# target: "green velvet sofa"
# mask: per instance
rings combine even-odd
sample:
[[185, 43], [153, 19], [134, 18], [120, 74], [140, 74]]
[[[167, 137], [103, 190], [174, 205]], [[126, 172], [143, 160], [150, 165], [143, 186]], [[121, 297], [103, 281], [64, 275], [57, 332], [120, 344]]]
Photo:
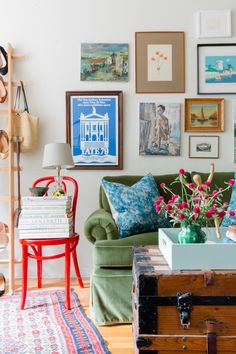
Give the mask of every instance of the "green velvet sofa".
[[[97, 324], [104, 325], [119, 323], [128, 323], [132, 321], [131, 295], [132, 279], [132, 246], [139, 245], [152, 245], [158, 243], [158, 232], [150, 232], [134, 235], [124, 238], [119, 238], [119, 232], [110, 210], [109, 204], [104, 191], [100, 186], [99, 200], [100, 208], [92, 213], [87, 219], [85, 223], [85, 234], [88, 240], [94, 244], [93, 253], [93, 267], [91, 277], [91, 286], [90, 309], [92, 317]], [[107, 181], [121, 183], [130, 186], [136, 183], [143, 176], [128, 176], [108, 176], [103, 178]], [[168, 185], [178, 176], [175, 174], [167, 174], [154, 177], [160, 192], [167, 201], [171, 195], [163, 193], [159, 185], [163, 182]], [[214, 174], [212, 189], [216, 186], [222, 186], [224, 181], [234, 178], [234, 172], [219, 172]], [[204, 181], [208, 178], [208, 173], [191, 172], [186, 174], [188, 183], [192, 181], [192, 177], [195, 173], [199, 173]], [[177, 194], [181, 193], [179, 184], [172, 185], [173, 192]], [[223, 196], [226, 202], [230, 200], [231, 190]]]

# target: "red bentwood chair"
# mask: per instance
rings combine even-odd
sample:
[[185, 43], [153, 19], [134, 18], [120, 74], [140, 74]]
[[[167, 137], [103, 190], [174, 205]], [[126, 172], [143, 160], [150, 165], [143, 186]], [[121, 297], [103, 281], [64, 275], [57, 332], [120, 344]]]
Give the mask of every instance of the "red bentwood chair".
[[[74, 263], [75, 270], [79, 285], [83, 288], [84, 286], [80, 273], [77, 258], [76, 249], [79, 239], [79, 235], [74, 231], [75, 225], [75, 221], [76, 209], [78, 194], [78, 185], [76, 181], [72, 178], [67, 176], [62, 176], [62, 184], [65, 191], [66, 191], [66, 183], [71, 183], [73, 188], [72, 206], [73, 226], [73, 236], [66, 238], [42, 239], [21, 239], [20, 242], [22, 246], [22, 290], [21, 309], [24, 309], [26, 300], [27, 290], [28, 261], [28, 258], [36, 259], [37, 265], [38, 288], [42, 288], [42, 260], [50, 260], [65, 257], [65, 279], [66, 301], [66, 308], [70, 311], [70, 255], [72, 254], [73, 263]], [[43, 256], [42, 251], [42, 246], [57, 246], [60, 245], [65, 245], [65, 252], [48, 256]], [[55, 182], [55, 176], [48, 176], [37, 179], [33, 184], [33, 188], [42, 182], [46, 182], [46, 187], [50, 186], [51, 184]], [[30, 246], [34, 253], [28, 253], [28, 247]]]

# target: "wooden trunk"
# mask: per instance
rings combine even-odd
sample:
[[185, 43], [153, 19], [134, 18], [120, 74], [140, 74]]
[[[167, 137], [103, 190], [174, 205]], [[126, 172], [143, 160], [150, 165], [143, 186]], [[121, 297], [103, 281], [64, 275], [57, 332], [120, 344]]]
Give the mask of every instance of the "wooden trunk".
[[178, 271], [170, 270], [158, 247], [153, 246], [147, 247], [134, 247], [132, 304], [133, 308], [133, 330], [135, 349], [135, 353], [145, 354], [172, 354], [180, 352], [195, 354], [225, 354], [236, 353], [236, 271], [203, 271]]

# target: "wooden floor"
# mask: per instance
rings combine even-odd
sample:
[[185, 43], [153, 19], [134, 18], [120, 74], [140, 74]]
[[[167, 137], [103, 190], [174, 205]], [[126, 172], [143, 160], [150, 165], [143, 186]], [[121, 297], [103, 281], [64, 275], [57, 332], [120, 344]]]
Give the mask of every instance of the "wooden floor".
[[[132, 329], [132, 325], [114, 325], [112, 326], [97, 326], [98, 329], [105, 341], [110, 352], [116, 354], [130, 354], [134, 353], [133, 346]], [[87, 315], [90, 317], [89, 310], [89, 290], [90, 292], [89, 284], [89, 280], [84, 280], [85, 288], [81, 289], [78, 284], [76, 279], [71, 279], [71, 286], [75, 290], [82, 305]], [[56, 288], [64, 286], [64, 280], [43, 280], [43, 288]], [[37, 289], [36, 284], [36, 280], [29, 280], [28, 285], [28, 290], [33, 290]], [[16, 291], [21, 290], [21, 284], [20, 280], [16, 280]]]

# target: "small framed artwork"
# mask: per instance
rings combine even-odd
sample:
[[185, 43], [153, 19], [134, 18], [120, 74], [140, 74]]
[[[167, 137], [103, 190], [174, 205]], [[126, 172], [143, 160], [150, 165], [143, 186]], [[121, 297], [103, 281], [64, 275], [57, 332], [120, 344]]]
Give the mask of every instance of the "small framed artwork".
[[122, 134], [122, 102], [123, 96], [122, 91], [68, 91], [66, 94], [66, 131], [67, 141], [71, 146], [72, 154], [75, 166], [74, 169], [123, 169]]
[[225, 43], [223, 44], [200, 44], [197, 46], [198, 68], [198, 94], [236, 94], [236, 43]]
[[215, 159], [219, 158], [219, 136], [215, 136], [199, 135], [198, 136], [192, 135], [194, 136], [189, 136], [189, 158], [208, 158]]
[[207, 98], [205, 99], [197, 98], [185, 99], [185, 131], [194, 132], [224, 132], [224, 99], [220, 98]]
[[139, 149], [139, 155], [151, 155], [174, 156], [180, 156], [180, 104], [178, 103], [143, 102], [139, 106], [139, 120], [140, 124]]
[[234, 115], [233, 124], [233, 129], [234, 145], [234, 163], [236, 163], [236, 100], [233, 105], [233, 117]]
[[222, 37], [231, 37], [231, 10], [227, 9], [222, 9], [224, 10], [206, 10], [197, 12], [197, 37], [199, 38]]
[[81, 43], [81, 58], [80, 75], [81, 81], [128, 81], [128, 43]]
[[135, 50], [136, 72], [136, 93], [172, 93], [185, 92], [185, 63], [184, 32], [135, 32]]

